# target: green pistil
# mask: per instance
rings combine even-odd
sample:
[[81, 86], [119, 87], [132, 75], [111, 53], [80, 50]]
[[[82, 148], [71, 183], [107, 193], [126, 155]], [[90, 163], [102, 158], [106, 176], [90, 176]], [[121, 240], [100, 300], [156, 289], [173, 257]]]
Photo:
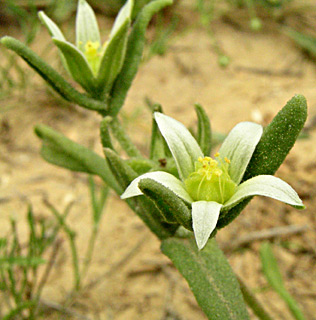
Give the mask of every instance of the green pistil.
[[97, 40], [96, 42], [89, 41], [85, 44], [84, 49], [84, 53], [92, 70], [94, 74], [97, 74], [97, 72], [99, 68], [101, 56], [100, 44]]
[[200, 157], [195, 164], [195, 170], [185, 181], [186, 188], [188, 192], [194, 201], [214, 201], [222, 204], [226, 202], [235, 193], [236, 185], [231, 179], [228, 173], [228, 168], [230, 161], [225, 158], [224, 161], [220, 159], [219, 162], [209, 157]]

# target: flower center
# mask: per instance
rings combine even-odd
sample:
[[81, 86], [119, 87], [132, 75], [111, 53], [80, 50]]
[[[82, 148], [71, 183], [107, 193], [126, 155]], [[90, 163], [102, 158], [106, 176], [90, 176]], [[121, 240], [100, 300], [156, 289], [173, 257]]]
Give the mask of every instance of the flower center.
[[88, 40], [84, 46], [84, 54], [86, 57], [95, 75], [97, 72], [99, 67], [101, 55], [100, 44], [98, 41], [93, 42]]
[[184, 182], [188, 192], [194, 201], [214, 201], [223, 204], [235, 193], [236, 185], [230, 177], [228, 171], [230, 163], [230, 160], [226, 158], [222, 160], [217, 152], [215, 156], [218, 160], [213, 159], [210, 157], [199, 158], [195, 165], [195, 170]]

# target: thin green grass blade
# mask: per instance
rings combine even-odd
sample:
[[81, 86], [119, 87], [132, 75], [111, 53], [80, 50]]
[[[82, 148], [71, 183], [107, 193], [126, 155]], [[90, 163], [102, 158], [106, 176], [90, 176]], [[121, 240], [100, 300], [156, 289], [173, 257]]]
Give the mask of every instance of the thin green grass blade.
[[273, 253], [271, 246], [267, 241], [261, 245], [260, 249], [260, 253], [262, 268], [266, 278], [273, 289], [277, 292], [287, 305], [294, 318], [297, 320], [306, 320], [301, 309], [296, 301], [290, 294], [285, 287], [284, 284], [281, 273], [278, 266], [277, 261]]

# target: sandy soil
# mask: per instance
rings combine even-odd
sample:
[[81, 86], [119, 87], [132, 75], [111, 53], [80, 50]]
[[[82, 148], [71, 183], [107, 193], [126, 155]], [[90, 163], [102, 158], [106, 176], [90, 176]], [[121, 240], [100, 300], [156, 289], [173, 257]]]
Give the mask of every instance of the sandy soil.
[[[209, 36], [205, 30], [198, 28], [176, 35], [166, 55], [162, 57], [155, 57], [142, 66], [130, 92], [122, 115], [132, 137], [142, 151], [146, 154], [148, 145], [147, 137], [150, 132], [150, 115], [145, 106], [144, 98], [148, 97], [153, 101], [161, 103], [166, 113], [190, 126], [194, 126], [196, 122], [192, 104], [199, 102], [205, 107], [211, 119], [214, 131], [226, 133], [238, 122], [248, 120], [266, 124], [295, 93], [306, 95], [309, 105], [309, 124], [316, 114], [316, 72], [314, 63], [306, 59], [290, 40], [266, 25], [260, 33], [251, 33], [244, 24], [239, 30], [227, 23], [217, 22], [214, 26], [215, 34], [221, 45], [232, 61], [228, 68], [222, 70], [217, 63], [217, 57], [212, 48]], [[8, 217], [14, 215], [17, 219], [20, 232], [26, 237], [27, 230], [24, 221], [27, 203], [32, 203], [36, 215], [52, 219], [49, 211], [43, 204], [44, 197], [62, 211], [71, 200], [75, 203], [67, 220], [77, 232], [77, 243], [81, 253], [85, 252], [90, 231], [91, 215], [86, 175], [67, 171], [45, 163], [39, 155], [40, 143], [33, 133], [33, 126], [38, 123], [44, 123], [62, 132], [70, 138], [101, 153], [97, 129], [100, 118], [96, 115], [73, 106], [69, 106], [53, 97], [36, 75], [30, 73], [34, 84], [23, 97], [12, 96], [0, 103], [11, 108], [0, 114], [1, 123], [0, 148], [0, 233], [5, 235], [9, 228]], [[113, 195], [108, 202], [91, 267], [85, 283], [99, 279], [93, 287], [79, 294], [71, 307], [75, 311], [95, 319], [135, 320], [140, 319], [158, 320], [165, 319], [193, 320], [206, 318], [200, 310], [186, 283], [159, 250], [159, 242], [117, 196]], [[279, 202], [264, 198], [255, 198], [234, 223], [218, 233], [218, 241], [223, 246], [236, 273], [241, 276], [254, 291], [275, 319], [285, 320], [291, 318], [283, 302], [274, 291], [269, 288], [262, 274], [258, 251], [261, 242], [256, 241], [245, 248], [233, 251], [228, 250], [238, 239], [253, 232], [279, 226], [296, 225], [307, 225], [309, 229], [299, 235], [276, 238], [274, 248], [287, 287], [303, 308], [307, 319], [316, 319], [316, 270], [315, 266], [316, 252], [315, 219], [313, 205], [316, 201], [315, 194], [315, 182], [316, 132], [311, 128], [308, 138], [299, 140], [277, 174], [296, 189], [306, 205], [307, 210], [299, 211]], [[47, 301], [62, 302], [72, 285], [72, 271], [68, 245], [65, 240], [42, 297]], [[46, 319], [61, 319], [61, 314], [52, 314]], [[43, 41], [48, 41], [47, 34], [42, 34]], [[130, 259], [124, 259], [130, 253]]]

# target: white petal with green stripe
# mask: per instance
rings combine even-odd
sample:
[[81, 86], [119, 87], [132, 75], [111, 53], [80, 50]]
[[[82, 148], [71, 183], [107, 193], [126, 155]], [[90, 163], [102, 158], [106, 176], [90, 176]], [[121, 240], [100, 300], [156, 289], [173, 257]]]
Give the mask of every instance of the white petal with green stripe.
[[234, 127], [228, 135], [221, 147], [219, 151], [219, 154], [222, 159], [226, 158], [230, 160], [229, 173], [230, 177], [236, 184], [240, 183], [250, 160], [257, 145], [260, 140], [263, 131], [261, 125], [256, 124], [251, 122], [241, 122]]
[[186, 191], [182, 182], [172, 175], [168, 173], [161, 171], [152, 172], [146, 173], [134, 179], [121, 196], [122, 199], [124, 199], [136, 196], [143, 195], [142, 191], [138, 188], [138, 184], [140, 180], [149, 178], [159, 183], [168, 188], [172, 191], [179, 197], [186, 201], [186, 202], [191, 203], [192, 199]]
[[200, 250], [205, 246], [211, 234], [215, 228], [217, 223], [222, 205], [216, 202], [210, 201], [198, 201], [192, 203], [192, 217], [193, 229], [197, 245]]
[[203, 154], [197, 142], [191, 134], [186, 128], [183, 124], [172, 118], [161, 113], [156, 112], [154, 116], [157, 123], [160, 131], [166, 141], [174, 159], [179, 173], [180, 178], [183, 180], [187, 178], [195, 169], [194, 164], [198, 159], [199, 157], [203, 157]]
[[85, 49], [85, 46], [88, 42], [97, 43], [100, 45], [101, 42], [98, 24], [93, 10], [88, 3], [84, 0], [78, 0], [78, 6], [76, 20], [76, 45], [83, 53]]
[[276, 177], [269, 175], [261, 175], [250, 179], [244, 182], [238, 186], [236, 192], [224, 205], [225, 210], [235, 206], [244, 199], [248, 197], [257, 195], [269, 197], [283, 202], [301, 209], [305, 207], [302, 202], [295, 190], [288, 184], [282, 180]]
[[131, 21], [131, 18], [134, 4], [134, 0], [128, 0], [124, 6], [121, 9], [118, 14], [116, 18], [110, 34], [110, 38], [112, 38], [118, 32], [122, 25], [126, 23], [126, 21]]

